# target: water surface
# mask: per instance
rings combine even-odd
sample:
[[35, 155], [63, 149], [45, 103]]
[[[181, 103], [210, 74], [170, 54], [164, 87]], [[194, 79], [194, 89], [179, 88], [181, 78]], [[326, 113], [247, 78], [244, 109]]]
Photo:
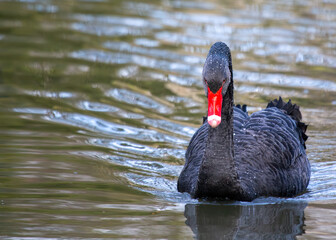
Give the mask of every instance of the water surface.
[[[4, 239], [110, 238], [219, 239], [224, 236], [228, 239], [331, 239], [336, 237], [336, 161], [336, 1], [260, 1], [250, 4], [244, 1], [133, 1], [85, 0], [72, 1], [34, 0], [14, 1], [0, 0], [0, 232], [0, 237]], [[235, 103], [248, 103], [248, 111], [253, 112], [265, 107], [268, 101], [280, 95], [300, 105], [304, 121], [309, 124], [307, 150], [312, 167], [312, 178], [307, 192], [292, 199], [260, 198], [251, 203], [237, 202], [211, 202], [192, 200], [189, 195], [176, 192], [176, 181], [184, 163], [184, 154], [190, 138], [201, 123], [206, 110], [206, 101], [201, 81], [202, 66], [209, 48], [216, 41], [225, 41], [232, 50], [235, 86]]]

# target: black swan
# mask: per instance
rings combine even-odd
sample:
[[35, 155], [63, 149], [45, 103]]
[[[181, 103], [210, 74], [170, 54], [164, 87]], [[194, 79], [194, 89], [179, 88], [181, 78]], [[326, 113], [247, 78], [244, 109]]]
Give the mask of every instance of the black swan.
[[249, 116], [246, 111], [246, 106], [233, 105], [233, 78], [230, 48], [224, 43], [218, 42], [211, 47], [205, 62], [202, 75], [206, 94], [208, 99], [208, 113], [203, 124], [192, 137], [185, 155], [186, 161], [178, 180], [177, 187], [179, 192], [187, 192], [194, 198], [210, 198], [249, 201], [262, 196], [287, 197], [292, 197], [301, 193], [306, 189], [310, 178], [310, 165], [305, 151], [306, 131], [307, 125], [300, 121], [302, 116], [298, 106], [289, 100], [286, 104], [281, 97], [270, 102], [265, 109], [254, 113]]

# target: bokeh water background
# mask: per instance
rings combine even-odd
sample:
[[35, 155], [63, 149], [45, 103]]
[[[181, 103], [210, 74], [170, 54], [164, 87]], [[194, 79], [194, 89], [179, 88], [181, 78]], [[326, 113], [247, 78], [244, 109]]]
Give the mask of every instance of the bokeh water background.
[[[262, 0], [256, 1], [198, 1], [170, 0], [152, 1], [122, 0], [0, 0], [0, 239], [136, 238], [145, 239], [275, 239], [336, 239], [336, 5], [334, 0], [316, 1], [291, 0], [281, 1]], [[251, 203], [237, 202], [210, 202], [193, 200], [188, 195], [176, 192], [176, 181], [184, 163], [184, 154], [190, 138], [202, 122], [202, 117], [206, 112], [206, 101], [201, 81], [202, 66], [209, 48], [216, 41], [225, 41], [232, 51], [235, 87], [235, 102], [248, 104], [248, 111], [253, 112], [265, 107], [268, 101], [280, 95], [300, 105], [304, 121], [309, 124], [307, 150], [312, 167], [311, 182], [307, 192], [292, 199], [260, 198]]]

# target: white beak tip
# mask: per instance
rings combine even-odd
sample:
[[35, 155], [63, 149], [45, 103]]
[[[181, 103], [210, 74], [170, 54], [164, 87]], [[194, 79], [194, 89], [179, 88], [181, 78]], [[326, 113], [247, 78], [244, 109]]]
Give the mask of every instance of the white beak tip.
[[219, 125], [221, 121], [221, 117], [216, 115], [210, 115], [212, 116], [208, 116], [208, 119], [207, 117], [209, 125], [213, 128], [215, 128]]

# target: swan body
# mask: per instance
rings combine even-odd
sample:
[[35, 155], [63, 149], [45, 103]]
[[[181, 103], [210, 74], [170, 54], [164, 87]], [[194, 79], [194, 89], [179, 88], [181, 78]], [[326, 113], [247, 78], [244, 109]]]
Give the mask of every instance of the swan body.
[[233, 106], [233, 86], [231, 56], [229, 48], [223, 42], [217, 42], [210, 49], [203, 71], [203, 79], [208, 101], [208, 116], [203, 124], [192, 137], [185, 155], [186, 161], [178, 180], [178, 192], [188, 192], [193, 198], [214, 198], [249, 201], [261, 196], [292, 197], [302, 192], [307, 188], [310, 177], [310, 165], [305, 151], [306, 131], [307, 125], [301, 122], [301, 114], [298, 106], [289, 102], [285, 103], [281, 98], [271, 101], [265, 109], [254, 113], [249, 116], [246, 111], [246, 106]]

